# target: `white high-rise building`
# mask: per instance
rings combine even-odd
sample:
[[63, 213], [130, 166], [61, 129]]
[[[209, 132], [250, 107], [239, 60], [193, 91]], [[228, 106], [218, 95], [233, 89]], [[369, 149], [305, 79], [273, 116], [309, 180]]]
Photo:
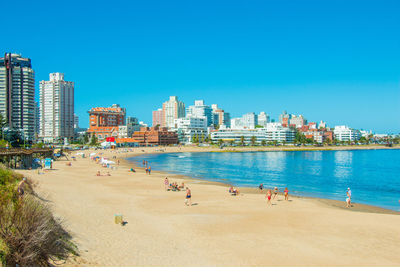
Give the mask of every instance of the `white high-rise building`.
[[161, 126], [165, 127], [174, 128], [175, 119], [185, 117], [185, 106], [183, 102], [179, 101], [177, 96], [170, 96], [169, 100], [163, 103], [163, 117], [164, 115], [163, 121], [163, 125]]
[[40, 91], [39, 95], [40, 101], [40, 130], [39, 137], [46, 142], [54, 142], [66, 138], [72, 138], [74, 135], [74, 82], [69, 82], [64, 80], [64, 74], [60, 73], [50, 73], [50, 81], [40, 81]]
[[231, 128], [234, 129], [255, 129], [255, 127], [258, 123], [258, 116], [253, 112], [249, 113], [244, 114], [241, 118], [235, 118], [231, 119]]
[[207, 127], [208, 126], [209, 126], [213, 123], [212, 116], [212, 108], [204, 104], [204, 100], [195, 100], [195, 104], [193, 107], [193, 105], [188, 107], [186, 112], [187, 116], [189, 116], [199, 118], [206, 118]]
[[0, 113], [7, 122], [10, 129], [20, 131], [23, 137], [27, 141], [34, 141], [35, 137], [35, 74], [29, 58], [24, 58], [18, 54], [6, 53], [0, 60]]
[[300, 128], [305, 125], [307, 124], [307, 120], [301, 115], [295, 116], [297, 115], [292, 115], [290, 120], [289, 121], [289, 125], [294, 125], [297, 127], [295, 128]]
[[264, 112], [260, 112], [260, 114], [258, 116], [258, 125], [265, 127], [267, 126], [267, 125], [270, 121], [270, 119], [269, 115], [268, 115]]

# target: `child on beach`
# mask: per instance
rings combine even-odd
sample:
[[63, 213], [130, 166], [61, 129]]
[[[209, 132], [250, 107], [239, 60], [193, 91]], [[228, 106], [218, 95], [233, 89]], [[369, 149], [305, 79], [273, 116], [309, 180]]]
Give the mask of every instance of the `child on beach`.
[[286, 187], [284, 191], [285, 200], [288, 200], [288, 188]]
[[164, 182], [165, 190], [167, 191], [169, 188], [169, 182], [167, 177], [165, 177]]
[[271, 198], [272, 194], [270, 188], [267, 192], [266, 199], [267, 197], [267, 204], [271, 205]]

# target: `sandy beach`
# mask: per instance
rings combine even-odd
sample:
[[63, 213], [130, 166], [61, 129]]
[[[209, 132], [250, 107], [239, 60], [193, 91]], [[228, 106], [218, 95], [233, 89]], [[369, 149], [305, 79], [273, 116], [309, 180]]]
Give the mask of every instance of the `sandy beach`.
[[[242, 189], [240, 196], [231, 196], [226, 185], [211, 183], [169, 174], [170, 181], [183, 182], [192, 190], [194, 206], [188, 207], [184, 205], [185, 192], [173, 192], [164, 190], [165, 173], [154, 171], [148, 176], [142, 168], [136, 168], [136, 174], [128, 171], [134, 165], [122, 159], [144, 153], [162, 153], [159, 148], [135, 148], [133, 152], [111, 151], [94, 151], [110, 158], [116, 156], [121, 162], [116, 170], [104, 168], [87, 158], [78, 157], [69, 167], [65, 159], [54, 162], [53, 169], [40, 176], [36, 170], [19, 171], [35, 181], [38, 194], [48, 201], [57, 216], [63, 220], [66, 228], [73, 236], [82, 255], [71, 259], [62, 266], [268, 266], [400, 266], [400, 217], [398, 213], [369, 206], [355, 204], [351, 209], [344, 208], [345, 202], [295, 197], [291, 197], [289, 201], [284, 201], [282, 195], [272, 202], [273, 206], [267, 206], [264, 194], [259, 194], [255, 189]], [[197, 147], [168, 147], [165, 152], [180, 152], [221, 151], [217, 148]], [[122, 226], [114, 223], [114, 214], [122, 214], [126, 225]], [[254, 148], [234, 148], [235, 151], [261, 150]], [[97, 170], [104, 174], [110, 172], [111, 176], [96, 176]], [[343, 147], [347, 149], [359, 149], [364, 147]], [[275, 147], [262, 150], [277, 150]], [[307, 150], [320, 149], [312, 147]], [[371, 145], [369, 149], [377, 149]]]

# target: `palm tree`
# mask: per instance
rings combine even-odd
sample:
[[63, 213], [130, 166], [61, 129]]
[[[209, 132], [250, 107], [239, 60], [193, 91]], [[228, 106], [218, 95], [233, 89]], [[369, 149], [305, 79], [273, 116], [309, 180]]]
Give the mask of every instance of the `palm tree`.
[[256, 137], [254, 136], [251, 137], [251, 143], [253, 147], [256, 143]]
[[241, 136], [240, 138], [240, 142], [241, 146], [244, 146], [244, 138], [245, 140], [244, 136]]
[[261, 143], [262, 146], [265, 146], [266, 145], [266, 141], [264, 140], [262, 140]]

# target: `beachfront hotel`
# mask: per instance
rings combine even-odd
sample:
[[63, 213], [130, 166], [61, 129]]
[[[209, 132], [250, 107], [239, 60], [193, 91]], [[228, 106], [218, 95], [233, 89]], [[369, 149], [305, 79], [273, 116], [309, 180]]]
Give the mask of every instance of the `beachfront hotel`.
[[22, 131], [21, 132], [25, 140], [30, 141], [34, 141], [35, 137], [35, 73], [32, 68], [31, 59], [25, 58], [18, 54], [9, 53], [5, 53], [4, 57], [0, 58], [0, 112], [7, 122], [10, 129]]
[[170, 128], [174, 128], [174, 125], [175, 119], [181, 118], [185, 117], [185, 105], [183, 102], [179, 101], [177, 96], [170, 96], [169, 100], [163, 103], [162, 113], [163, 117], [162, 123], [161, 126]]
[[96, 136], [100, 140], [106, 139], [108, 137], [118, 137], [119, 131], [119, 126], [125, 125], [126, 117], [126, 112], [125, 108], [121, 108], [118, 104], [115, 104], [110, 107], [97, 107], [93, 108], [88, 112], [90, 117], [89, 120], [89, 128], [87, 132], [92, 136]]
[[341, 125], [343, 126], [335, 126], [333, 133], [334, 133], [334, 137], [336, 140], [343, 141], [350, 141], [350, 142], [359, 140], [361, 136], [360, 132], [358, 130], [352, 129], [347, 126]]
[[74, 82], [66, 81], [65, 82], [63, 73], [50, 73], [49, 77], [49, 81], [40, 81], [39, 99], [39, 139], [46, 143], [51, 143], [66, 138], [70, 139], [74, 137], [74, 122], [75, 117], [74, 112]]
[[222, 127], [217, 131], [211, 132], [211, 140], [214, 142], [219, 142], [220, 140], [224, 142], [232, 142], [237, 143], [241, 142], [242, 137], [245, 144], [250, 144], [255, 136], [255, 144], [259, 144], [263, 141], [268, 142], [289, 143], [293, 143], [296, 135], [296, 130], [287, 127], [283, 127], [281, 123], [268, 123], [265, 128], [249, 129], [241, 128], [243, 129], [230, 129]]
[[178, 134], [180, 143], [192, 143], [193, 141], [194, 136], [198, 136], [196, 137], [200, 139], [206, 137], [208, 132], [207, 129], [207, 118], [205, 117], [195, 117], [191, 115], [189, 115], [184, 118], [175, 119], [175, 123], [176, 131]]

